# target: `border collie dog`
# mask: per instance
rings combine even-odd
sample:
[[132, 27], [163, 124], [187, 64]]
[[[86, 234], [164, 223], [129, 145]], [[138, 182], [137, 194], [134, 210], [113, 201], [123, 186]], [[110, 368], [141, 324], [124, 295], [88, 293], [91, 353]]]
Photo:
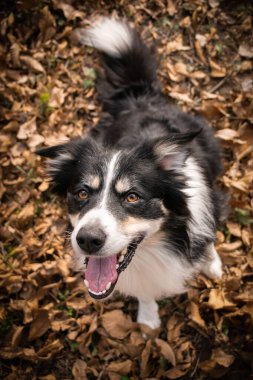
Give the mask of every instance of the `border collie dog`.
[[90, 297], [100, 300], [107, 299], [115, 289], [126, 295], [137, 297], [139, 302], [138, 321], [156, 329], [160, 322], [156, 300], [185, 292], [188, 281], [201, 271], [211, 278], [222, 276], [221, 261], [214, 247], [216, 227], [221, 219], [225, 197], [215, 184], [222, 169], [219, 147], [210, 127], [204, 119], [183, 113], [176, 106], [168, 104], [160, 89], [156, 74], [156, 61], [153, 51], [144, 44], [136, 30], [123, 21], [106, 18], [82, 34], [83, 42], [98, 49], [101, 53], [104, 71], [98, 82], [98, 92], [103, 105], [103, 114], [97, 126], [82, 138], [74, 139], [65, 144], [41, 149], [38, 153], [51, 159], [49, 163], [49, 171], [56, 192], [67, 198], [70, 220], [73, 227], [71, 238], [75, 258], [83, 272]]

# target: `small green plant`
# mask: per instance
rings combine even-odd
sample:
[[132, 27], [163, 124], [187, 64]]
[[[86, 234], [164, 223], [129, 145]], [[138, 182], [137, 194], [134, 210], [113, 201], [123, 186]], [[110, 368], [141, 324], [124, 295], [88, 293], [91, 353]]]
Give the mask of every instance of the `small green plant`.
[[67, 298], [69, 294], [69, 290], [66, 290], [61, 292], [59, 291], [57, 298], [61, 301], [66, 301]]
[[216, 43], [215, 48], [215, 49], [218, 53], [222, 53], [223, 49], [223, 47], [221, 43]]
[[76, 310], [71, 307], [67, 306], [66, 309], [67, 309], [67, 313], [69, 317], [75, 317], [76, 315]]
[[95, 86], [96, 74], [95, 70], [92, 68], [84, 68], [85, 80], [84, 78], [83, 85], [85, 89], [91, 88]]
[[76, 352], [77, 351], [79, 346], [79, 342], [69, 342], [69, 344], [71, 352]]
[[53, 107], [49, 106], [50, 95], [49, 92], [44, 92], [40, 94], [39, 100], [39, 104], [40, 112], [43, 117], [47, 117], [52, 113], [53, 109]]
[[244, 226], [249, 226], [253, 224], [253, 219], [250, 211], [248, 210], [243, 209], [239, 208], [235, 208], [234, 210], [235, 214], [235, 218], [238, 223]]

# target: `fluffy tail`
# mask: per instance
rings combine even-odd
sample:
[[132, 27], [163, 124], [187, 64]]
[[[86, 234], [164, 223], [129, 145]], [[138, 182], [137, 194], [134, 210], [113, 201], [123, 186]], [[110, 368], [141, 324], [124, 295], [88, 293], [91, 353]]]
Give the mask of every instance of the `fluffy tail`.
[[103, 104], [104, 110], [112, 114], [116, 114], [123, 109], [127, 108], [129, 100], [148, 92], [157, 92], [159, 87], [156, 77], [156, 68], [157, 66], [154, 54], [141, 40], [136, 30], [130, 27], [126, 22], [117, 20], [110, 18], [105, 18], [92, 28], [84, 32], [81, 40], [86, 44], [94, 47], [103, 53], [102, 59], [105, 70], [105, 76], [101, 78], [98, 84], [98, 91]]

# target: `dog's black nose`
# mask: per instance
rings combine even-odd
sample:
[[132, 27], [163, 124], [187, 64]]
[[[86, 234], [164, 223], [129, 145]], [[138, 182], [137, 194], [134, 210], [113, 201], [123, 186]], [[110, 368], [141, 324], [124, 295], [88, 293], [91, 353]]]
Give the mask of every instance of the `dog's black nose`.
[[98, 251], [102, 248], [105, 243], [106, 238], [106, 234], [100, 229], [99, 229], [92, 231], [88, 230], [84, 227], [79, 230], [79, 231], [76, 237], [76, 240], [80, 248], [84, 251], [90, 254], [96, 253]]

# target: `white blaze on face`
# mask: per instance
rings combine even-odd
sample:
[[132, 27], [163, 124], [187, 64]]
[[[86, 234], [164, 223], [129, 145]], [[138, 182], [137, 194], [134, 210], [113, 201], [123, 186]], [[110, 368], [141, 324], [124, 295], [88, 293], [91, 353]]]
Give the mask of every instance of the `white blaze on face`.
[[79, 231], [82, 227], [89, 226], [100, 226], [103, 230], [107, 237], [105, 244], [102, 250], [104, 256], [108, 256], [119, 252], [129, 244], [128, 238], [120, 231], [118, 221], [108, 209], [107, 204], [111, 189], [111, 185], [114, 178], [117, 167], [118, 159], [121, 152], [116, 152], [112, 157], [109, 163], [108, 163], [106, 175], [104, 181], [104, 185], [102, 190], [100, 203], [94, 208], [87, 212], [79, 221], [75, 226], [74, 230], [71, 237], [72, 245], [76, 253], [83, 254], [76, 241], [76, 237]]
[[106, 208], [107, 201], [111, 186], [111, 184], [115, 174], [115, 170], [117, 166], [117, 162], [120, 152], [117, 152], [112, 158], [108, 166], [107, 175], [105, 179], [104, 190], [103, 188], [102, 195], [102, 199], [100, 205], [101, 208]]

